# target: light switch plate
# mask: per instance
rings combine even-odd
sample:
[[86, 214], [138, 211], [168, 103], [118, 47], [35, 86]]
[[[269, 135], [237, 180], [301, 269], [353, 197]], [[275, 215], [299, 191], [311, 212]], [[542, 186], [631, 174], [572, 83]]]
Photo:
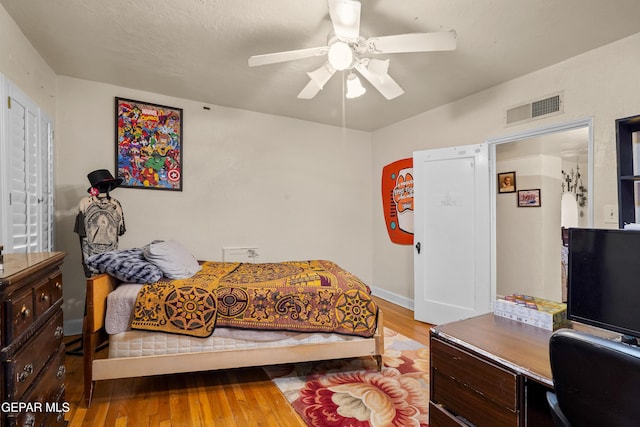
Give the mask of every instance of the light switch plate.
[[605, 205], [603, 214], [604, 218], [604, 223], [618, 223], [618, 207], [615, 205]]

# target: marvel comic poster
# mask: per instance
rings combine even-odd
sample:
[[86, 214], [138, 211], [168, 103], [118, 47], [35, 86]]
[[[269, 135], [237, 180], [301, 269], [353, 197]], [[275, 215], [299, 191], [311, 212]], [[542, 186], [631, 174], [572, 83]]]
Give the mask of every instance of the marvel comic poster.
[[122, 187], [156, 189], [182, 191], [182, 131], [183, 109], [121, 98], [115, 98], [116, 120], [116, 177], [123, 179]]

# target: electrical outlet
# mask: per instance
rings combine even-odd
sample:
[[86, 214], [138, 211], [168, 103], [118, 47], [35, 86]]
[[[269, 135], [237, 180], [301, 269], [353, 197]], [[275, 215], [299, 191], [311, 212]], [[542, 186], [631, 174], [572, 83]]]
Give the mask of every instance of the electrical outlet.
[[603, 213], [605, 223], [618, 223], [618, 209], [616, 205], [605, 205], [604, 208], [604, 215]]
[[257, 247], [223, 247], [222, 250], [223, 262], [242, 262], [255, 263], [259, 262], [260, 254], [260, 249]]

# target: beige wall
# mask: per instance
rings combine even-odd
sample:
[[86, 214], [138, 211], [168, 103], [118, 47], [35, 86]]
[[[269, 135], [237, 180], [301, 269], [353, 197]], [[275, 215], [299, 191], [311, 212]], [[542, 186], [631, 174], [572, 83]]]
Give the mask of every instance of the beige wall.
[[[382, 166], [411, 155], [415, 150], [480, 143], [490, 138], [587, 117], [594, 117], [595, 165], [595, 226], [602, 225], [602, 205], [617, 204], [614, 119], [640, 113], [640, 55], [640, 34], [636, 35], [371, 133], [349, 131], [295, 120], [212, 106], [208, 112], [197, 102], [64, 77], [58, 79], [0, 5], [0, 70], [56, 120], [56, 185], [57, 249], [69, 251], [65, 272], [65, 314], [68, 319], [79, 319], [82, 312], [83, 281], [77, 237], [72, 231], [78, 200], [86, 194], [86, 173], [101, 167], [113, 168], [113, 96], [121, 96], [185, 108], [185, 190], [181, 193], [122, 189], [113, 194], [123, 203], [128, 230], [121, 242], [121, 247], [132, 247], [156, 238], [179, 238], [200, 257], [219, 258], [222, 245], [259, 245], [265, 260], [306, 257], [329, 257], [349, 268], [390, 299], [411, 307], [413, 298], [413, 247], [390, 243], [384, 223], [380, 187]], [[508, 128], [503, 125], [504, 109], [561, 90], [565, 91], [565, 114]], [[164, 207], [159, 215], [150, 214], [151, 208]]]
[[541, 189], [541, 206], [537, 208], [517, 207], [517, 193], [497, 194], [496, 199], [496, 294], [500, 296], [516, 293], [523, 293], [557, 301], [561, 300], [561, 230], [560, 217], [561, 185], [561, 161], [559, 157], [543, 155], [534, 155], [515, 159], [497, 161], [496, 172], [517, 171], [516, 181], [518, 190], [527, 189]]
[[127, 231], [120, 241], [120, 248], [139, 247], [155, 239], [176, 239], [192, 250], [198, 259], [221, 260], [223, 246], [258, 246], [262, 262], [305, 259], [331, 259], [371, 284], [371, 239], [370, 134], [281, 117], [210, 105], [207, 111], [202, 103], [67, 77], [59, 77], [57, 157], [57, 248], [68, 253], [63, 271], [65, 278], [65, 319], [77, 318], [82, 314], [84, 287], [78, 238], [73, 229], [78, 203], [89, 187], [87, 173], [100, 168], [114, 169], [114, 96], [129, 98], [184, 109], [183, 192], [119, 188], [111, 193], [123, 206]]
[[178, 239], [200, 259], [221, 260], [223, 246], [258, 246], [262, 261], [321, 258], [333, 260], [353, 272], [368, 283], [372, 283], [371, 240], [370, 134], [281, 117], [209, 105], [207, 111], [197, 102], [56, 75], [32, 47], [2, 6], [0, 6], [0, 72], [12, 81], [56, 120], [55, 156], [56, 236], [55, 249], [67, 252], [67, 258], [63, 267], [66, 329], [78, 333], [84, 309], [84, 282], [78, 238], [73, 229], [78, 203], [87, 193], [87, 172], [101, 168], [114, 169], [114, 96], [184, 108], [184, 191], [178, 192], [119, 188], [113, 194], [123, 205], [127, 230], [120, 242], [120, 248], [137, 247], [155, 239]]
[[[390, 243], [384, 223], [380, 190], [381, 171], [384, 165], [396, 160], [411, 156], [413, 151], [433, 148], [482, 143], [488, 139], [509, 135], [557, 123], [592, 117], [594, 124], [594, 205], [595, 227], [611, 227], [603, 223], [603, 204], [617, 205], [616, 154], [614, 121], [618, 118], [640, 114], [640, 54], [640, 33], [520, 78], [502, 84], [455, 102], [421, 114], [372, 133], [372, 169], [371, 174], [373, 193], [373, 286], [386, 290], [390, 299], [411, 305], [413, 300], [413, 247]], [[504, 112], [507, 108], [564, 90], [564, 114], [507, 128], [504, 124]]]
[[55, 118], [56, 108], [56, 87], [57, 77], [55, 73], [35, 50], [3, 7], [0, 4], [0, 72], [15, 84], [47, 113], [49, 117]]

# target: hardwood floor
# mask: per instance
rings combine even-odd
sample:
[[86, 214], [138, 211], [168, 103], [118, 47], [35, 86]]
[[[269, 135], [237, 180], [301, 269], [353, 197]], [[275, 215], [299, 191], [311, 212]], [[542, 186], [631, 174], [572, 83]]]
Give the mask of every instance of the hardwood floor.
[[[160, 426], [164, 427], [229, 426], [267, 426], [280, 427], [305, 425], [261, 368], [250, 368], [103, 381], [97, 382], [91, 407], [86, 409], [83, 402], [83, 372], [81, 356], [66, 355], [66, 400], [71, 406], [65, 418], [69, 427], [89, 426], [94, 427], [106, 426], [129, 427]], [[428, 346], [430, 325], [415, 321], [412, 311], [380, 299], [375, 298], [384, 313], [385, 326]], [[75, 337], [67, 337], [68, 342]]]

